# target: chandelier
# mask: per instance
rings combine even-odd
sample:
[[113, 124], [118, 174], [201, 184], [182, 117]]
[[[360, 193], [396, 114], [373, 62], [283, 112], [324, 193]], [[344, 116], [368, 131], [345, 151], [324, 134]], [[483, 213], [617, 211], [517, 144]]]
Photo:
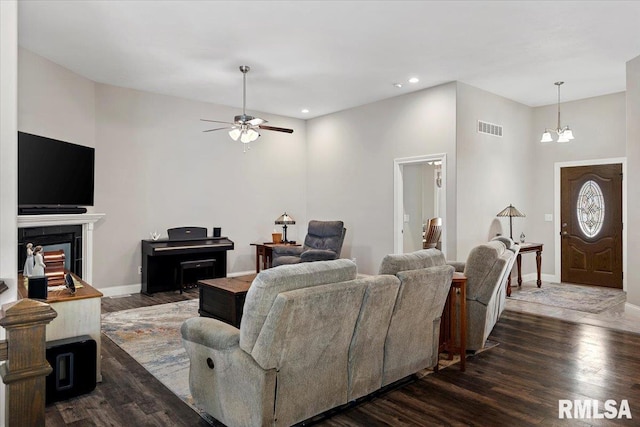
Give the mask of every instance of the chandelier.
[[557, 115], [558, 119], [556, 129], [546, 129], [541, 138], [540, 142], [553, 142], [551, 132], [555, 132], [558, 136], [557, 143], [566, 143], [574, 139], [573, 134], [569, 126], [561, 127], [560, 112], [560, 86], [565, 82], [560, 81], [553, 83], [557, 86], [558, 98], [558, 111]]

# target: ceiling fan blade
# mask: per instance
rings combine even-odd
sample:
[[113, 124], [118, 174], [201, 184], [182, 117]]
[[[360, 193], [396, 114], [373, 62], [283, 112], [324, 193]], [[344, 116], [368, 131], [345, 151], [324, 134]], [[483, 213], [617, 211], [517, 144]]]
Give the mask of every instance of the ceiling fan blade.
[[254, 117], [254, 118], [248, 121], [247, 123], [253, 126], [257, 126], [267, 122], [267, 121], [263, 119], [258, 117]]
[[271, 126], [263, 125], [261, 125], [257, 126], [261, 129], [266, 130], [282, 132], [289, 133], [293, 133], [293, 129], [284, 128]]
[[204, 132], [208, 132], [220, 130], [227, 129], [232, 129], [235, 127], [233, 126], [227, 126], [229, 127], [225, 127], [210, 129], [202, 131]]
[[225, 121], [221, 121], [206, 119], [199, 119], [202, 121], [217, 123], [220, 123], [233, 125], [235, 123]]

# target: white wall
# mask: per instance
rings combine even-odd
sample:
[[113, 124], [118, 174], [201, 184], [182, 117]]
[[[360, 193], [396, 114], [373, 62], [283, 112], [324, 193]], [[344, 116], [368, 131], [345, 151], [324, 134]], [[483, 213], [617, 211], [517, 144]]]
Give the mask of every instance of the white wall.
[[[537, 177], [531, 163], [532, 144], [531, 139], [532, 127], [531, 108], [527, 106], [462, 83], [458, 83], [457, 100], [457, 194], [458, 260], [465, 260], [472, 248], [493, 238], [497, 232], [509, 237], [509, 225], [508, 218], [497, 218], [496, 214], [511, 203], [528, 217], [513, 219], [513, 239], [518, 241], [522, 231], [534, 240], [538, 237], [529, 233], [533, 200], [530, 196], [530, 189]], [[477, 133], [477, 124], [479, 120], [503, 126], [503, 138]]]
[[[17, 27], [17, 1], [3, 0], [0, 4], [0, 153], [0, 278], [4, 280], [9, 289], [0, 295], [0, 305], [16, 300], [17, 296], [17, 250], [17, 223], [16, 219], [17, 207], [17, 59], [18, 40]], [[0, 427], [5, 425], [7, 415], [5, 411], [5, 387], [3, 383], [0, 387]], [[0, 340], [5, 339], [5, 330], [0, 327]]]
[[206, 133], [201, 131], [217, 126], [198, 119], [231, 120], [238, 111], [232, 108], [99, 84], [96, 89], [96, 211], [106, 213], [106, 218], [96, 225], [94, 282], [100, 287], [140, 283], [137, 269], [140, 264], [140, 240], [149, 238], [149, 232], [158, 231], [165, 237], [167, 228], [190, 225], [210, 228], [217, 226], [222, 227], [222, 234], [235, 242], [235, 250], [229, 252], [228, 273], [255, 270], [255, 247], [250, 246], [251, 242], [270, 241], [275, 219], [286, 210], [301, 224], [289, 227], [289, 239], [303, 238], [306, 233], [306, 166], [305, 121], [262, 114], [259, 115], [275, 125], [295, 129], [292, 135], [266, 131], [245, 155], [241, 143], [232, 141], [225, 131]]
[[640, 55], [626, 63], [627, 84], [626, 91], [626, 135], [627, 175], [624, 179], [628, 181], [627, 203], [628, 217], [625, 226], [629, 239], [627, 248], [628, 252], [628, 270], [625, 274], [627, 285], [627, 302], [640, 307], [640, 214], [640, 193], [636, 186], [640, 179], [640, 119], [640, 62]]
[[395, 158], [417, 156], [438, 153], [447, 153], [447, 218], [444, 218], [449, 254], [455, 257], [455, 188], [455, 135], [456, 83], [450, 83], [309, 120], [307, 125], [308, 161], [307, 194], [309, 219], [342, 219], [347, 229], [342, 258], [356, 258], [359, 271], [363, 273], [377, 273], [382, 258], [393, 251], [394, 207], [393, 183]]
[[[554, 245], [556, 235], [560, 228], [559, 224], [544, 221], [544, 214], [554, 214], [554, 166], [556, 162], [568, 162], [622, 157], [626, 156], [625, 93], [617, 93], [561, 104], [561, 126], [569, 125], [575, 137], [569, 144], [539, 143], [544, 128], [555, 127], [557, 123], [557, 104], [537, 108], [533, 108], [533, 132], [530, 141], [532, 149], [529, 162], [531, 162], [530, 179], [532, 186], [528, 197], [536, 203], [530, 203], [525, 212], [530, 233], [525, 232], [530, 239], [544, 244], [542, 271], [546, 274], [553, 274], [559, 277], [560, 273], [555, 271], [554, 261], [556, 255]], [[534, 271], [534, 256], [523, 257], [523, 264], [527, 261], [527, 271]]]
[[[276, 218], [286, 210], [303, 225], [302, 238], [306, 232], [306, 167], [305, 122], [301, 120], [258, 114], [275, 125], [295, 129], [292, 135], [266, 131], [247, 154], [243, 154], [242, 144], [232, 141], [225, 132], [203, 133], [210, 126], [199, 118], [230, 120], [238, 113], [237, 109], [95, 83], [28, 51], [20, 50], [19, 130], [96, 147], [95, 212], [105, 213], [106, 217], [95, 225], [93, 285], [108, 293], [108, 288], [140, 284], [140, 240], [148, 238], [151, 231], [158, 231], [166, 236], [166, 228], [188, 225], [222, 228], [223, 234], [235, 242], [235, 250], [229, 252], [228, 273], [248, 271], [255, 269], [255, 250], [249, 243], [270, 240]], [[290, 226], [289, 238], [300, 238], [300, 226]]]

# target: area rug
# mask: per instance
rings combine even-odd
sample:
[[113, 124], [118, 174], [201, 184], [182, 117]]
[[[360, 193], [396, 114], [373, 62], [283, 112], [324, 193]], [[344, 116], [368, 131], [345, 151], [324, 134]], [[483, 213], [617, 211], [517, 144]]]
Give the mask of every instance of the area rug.
[[[189, 360], [181, 340], [180, 327], [186, 319], [198, 316], [199, 299], [171, 303], [102, 314], [102, 332], [127, 353], [182, 400], [193, 408], [207, 421], [211, 424], [215, 423], [210, 417], [195, 406], [189, 390], [188, 380], [189, 372]], [[441, 357], [438, 369], [445, 369], [458, 363], [460, 359], [457, 355], [451, 360]], [[420, 378], [433, 373], [429, 368], [418, 372], [416, 377]], [[488, 341], [482, 352], [499, 344]]]
[[568, 284], [544, 283], [541, 288], [533, 287], [526, 287], [518, 289], [514, 289], [510, 298], [512, 299], [558, 307], [573, 310], [591, 313], [600, 313], [616, 305], [626, 301], [626, 292], [618, 289]]

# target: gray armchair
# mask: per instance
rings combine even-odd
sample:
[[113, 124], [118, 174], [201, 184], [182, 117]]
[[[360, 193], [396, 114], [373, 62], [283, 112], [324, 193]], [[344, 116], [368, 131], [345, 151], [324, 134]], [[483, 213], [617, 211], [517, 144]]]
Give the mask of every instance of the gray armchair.
[[272, 266], [274, 266], [304, 262], [322, 261], [339, 259], [346, 231], [342, 221], [323, 221], [311, 220], [308, 226], [308, 232], [302, 247], [298, 246], [276, 246], [272, 248]]

